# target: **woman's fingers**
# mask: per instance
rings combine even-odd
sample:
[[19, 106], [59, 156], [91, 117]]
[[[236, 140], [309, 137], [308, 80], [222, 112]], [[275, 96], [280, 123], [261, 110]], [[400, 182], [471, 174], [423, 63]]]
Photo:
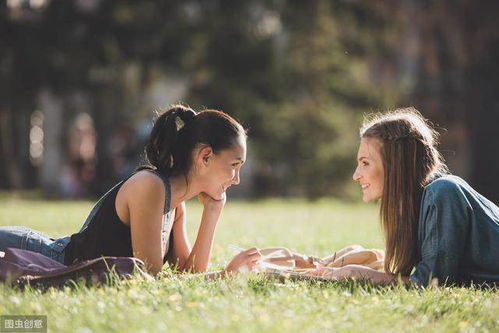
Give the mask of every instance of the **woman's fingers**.
[[257, 254], [254, 254], [249, 256], [248, 255], [247, 260], [252, 261], [259, 261], [261, 258], [261, 256]]
[[294, 260], [294, 257], [292, 256], [283, 256], [279, 257], [272, 257], [265, 260], [270, 263], [279, 262], [285, 261]]
[[314, 276], [323, 277], [328, 273], [321, 270], [316, 270], [314, 271], [308, 272], [307, 275]]
[[226, 199], [225, 193], [224, 192], [220, 198], [214, 198], [207, 194], [203, 192], [202, 192], [198, 194], [198, 199], [205, 209], [209, 209], [210, 211], [214, 210], [217, 211], [221, 211], [225, 205]]
[[244, 259], [246, 261], [258, 261], [262, 256], [260, 252], [257, 248], [252, 248], [250, 249], [249, 249], [240, 253], [241, 257], [242, 255]]
[[257, 253], [261, 255], [259, 249], [255, 247], [248, 249], [242, 252], [243, 253], [248, 254], [246, 255], [251, 255]]
[[307, 274], [314, 276], [318, 276], [325, 277], [332, 279], [338, 280], [358, 277], [358, 274], [356, 274], [357, 267], [361, 267], [357, 265], [348, 265], [340, 268], [324, 267], [326, 268], [319, 268]]
[[335, 273], [336, 269], [327, 267], [322, 267], [315, 270], [308, 272], [307, 271], [307, 275], [321, 277], [336, 278]]
[[259, 253], [255, 253], [250, 255], [249, 254], [246, 258], [247, 263], [248, 262], [255, 263], [259, 262], [260, 258], [261, 260], [261, 255]]

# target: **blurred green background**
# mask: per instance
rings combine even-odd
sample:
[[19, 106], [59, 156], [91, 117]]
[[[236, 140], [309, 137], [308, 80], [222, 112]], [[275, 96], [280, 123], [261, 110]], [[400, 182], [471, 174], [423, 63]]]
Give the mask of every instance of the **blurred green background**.
[[360, 195], [350, 178], [354, 168], [359, 126], [365, 113], [413, 105], [441, 129], [443, 154], [453, 172], [464, 177], [481, 192], [499, 203], [499, 130], [499, 19], [499, 2], [462, 0], [337, 1], [315, 0], [311, 1], [281, 0], [213, 1], [9, 0], [0, 2], [0, 190], [40, 189], [47, 197], [79, 198], [97, 196], [144, 161], [143, 148], [155, 112], [175, 102], [183, 102], [198, 110], [205, 107], [223, 110], [240, 120], [249, 130], [248, 164], [243, 168], [242, 183], [230, 195], [244, 197], [272, 196], [318, 198], [324, 196], [356, 198]]

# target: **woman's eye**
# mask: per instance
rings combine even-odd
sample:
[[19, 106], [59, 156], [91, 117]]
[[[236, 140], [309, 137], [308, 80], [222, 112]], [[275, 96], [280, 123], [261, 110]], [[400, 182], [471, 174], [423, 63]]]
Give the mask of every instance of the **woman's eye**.
[[236, 167], [240, 164], [238, 163], [233, 163], [232, 166], [234, 167]]

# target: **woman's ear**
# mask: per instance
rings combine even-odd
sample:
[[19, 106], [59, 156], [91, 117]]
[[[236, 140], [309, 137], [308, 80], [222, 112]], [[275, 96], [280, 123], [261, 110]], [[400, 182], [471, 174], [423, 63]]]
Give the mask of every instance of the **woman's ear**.
[[213, 157], [214, 153], [211, 147], [207, 145], [203, 145], [199, 150], [198, 155], [198, 163], [199, 161], [200, 165], [207, 166], [212, 157]]

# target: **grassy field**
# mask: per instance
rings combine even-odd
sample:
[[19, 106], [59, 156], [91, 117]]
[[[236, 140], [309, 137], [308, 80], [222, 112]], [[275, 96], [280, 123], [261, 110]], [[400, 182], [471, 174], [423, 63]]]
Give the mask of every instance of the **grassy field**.
[[[289, 332], [356, 332], [361, 331], [384, 332], [434, 332], [499, 332], [499, 291], [456, 288], [436, 288], [424, 290], [398, 287], [380, 287], [359, 283], [317, 283], [265, 280], [261, 276], [249, 275], [231, 279], [210, 281], [186, 275], [180, 275], [151, 282], [135, 279], [99, 288], [53, 289], [43, 292], [36, 290], [16, 291], [1, 285], [0, 315], [17, 314], [47, 315], [49, 332], [160, 332]], [[212, 269], [220, 269], [233, 254], [227, 245], [234, 244], [243, 247], [285, 246], [300, 252], [322, 256], [346, 245], [356, 243], [368, 247], [382, 247], [375, 206], [326, 200], [317, 202], [267, 200], [255, 202], [228, 202], [218, 227], [212, 261]], [[66, 235], [78, 230], [91, 207], [91, 202], [47, 201], [22, 199], [0, 194], [0, 225], [24, 225], [41, 230], [53, 237]], [[201, 211], [197, 202], [189, 202], [188, 207], [189, 232], [193, 242]]]

